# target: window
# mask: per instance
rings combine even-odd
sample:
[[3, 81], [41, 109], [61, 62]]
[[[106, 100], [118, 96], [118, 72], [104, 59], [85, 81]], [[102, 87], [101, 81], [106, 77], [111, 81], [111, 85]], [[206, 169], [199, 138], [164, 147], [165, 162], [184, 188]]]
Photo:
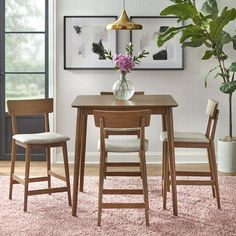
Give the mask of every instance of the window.
[[26, 99], [43, 98], [48, 96], [48, 27], [48, 0], [6, 0], [5, 3], [5, 102], [9, 99]]

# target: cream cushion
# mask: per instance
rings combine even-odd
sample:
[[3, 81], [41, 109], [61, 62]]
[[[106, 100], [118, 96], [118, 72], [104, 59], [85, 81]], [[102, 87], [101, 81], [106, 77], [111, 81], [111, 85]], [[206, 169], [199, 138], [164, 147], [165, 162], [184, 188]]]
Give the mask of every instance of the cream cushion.
[[[105, 151], [108, 152], [139, 152], [140, 150], [140, 139], [134, 138], [136, 139], [105, 139]], [[145, 151], [149, 150], [148, 149], [148, 141], [149, 140], [145, 139]], [[98, 151], [100, 151], [100, 140], [98, 140]]]
[[45, 132], [43, 133], [22, 134], [17, 134], [13, 136], [13, 139], [22, 143], [29, 144], [41, 144], [58, 143], [63, 142], [69, 140], [69, 137], [64, 136], [60, 134], [52, 132]]
[[[198, 142], [209, 143], [209, 139], [204, 135], [206, 134], [199, 133], [183, 132], [174, 132], [174, 141], [177, 142]], [[167, 141], [167, 132], [162, 132], [160, 135], [161, 142], [162, 141]]]

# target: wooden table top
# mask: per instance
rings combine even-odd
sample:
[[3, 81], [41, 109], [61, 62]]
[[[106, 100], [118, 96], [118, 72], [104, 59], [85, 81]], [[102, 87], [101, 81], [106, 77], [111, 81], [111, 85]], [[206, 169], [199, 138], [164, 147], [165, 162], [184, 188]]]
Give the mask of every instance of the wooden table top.
[[114, 96], [115, 95], [84, 95], [80, 95], [75, 98], [75, 99], [72, 104], [72, 107], [76, 108], [81, 107], [97, 108], [98, 107], [119, 107], [123, 108], [128, 107], [147, 107], [145, 108], [152, 107], [177, 107], [178, 105], [177, 103], [171, 95], [134, 95], [130, 100], [126, 101], [117, 100]]

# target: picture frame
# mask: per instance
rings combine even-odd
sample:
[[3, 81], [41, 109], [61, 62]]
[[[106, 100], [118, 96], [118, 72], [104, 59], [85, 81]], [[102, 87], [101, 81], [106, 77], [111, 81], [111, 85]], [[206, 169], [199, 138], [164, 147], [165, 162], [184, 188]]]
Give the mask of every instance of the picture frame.
[[177, 35], [160, 48], [158, 48], [157, 43], [158, 34], [165, 31], [169, 27], [173, 26], [175, 27], [182, 26], [184, 22], [177, 22], [178, 17], [172, 17], [150, 16], [131, 16], [131, 20], [143, 26], [143, 30], [130, 31], [130, 40], [134, 46], [134, 55], [136, 55], [141, 51], [145, 49], [150, 53], [144, 58], [140, 64], [135, 66], [135, 70], [184, 70], [184, 52], [179, 41], [180, 37], [181, 36]]
[[113, 65], [110, 61], [105, 58], [102, 48], [103, 47], [106, 49], [110, 49], [112, 53], [117, 54], [117, 31], [106, 31], [106, 25], [116, 20], [118, 16], [64, 16], [64, 69], [67, 70], [90, 69], [112, 69]]

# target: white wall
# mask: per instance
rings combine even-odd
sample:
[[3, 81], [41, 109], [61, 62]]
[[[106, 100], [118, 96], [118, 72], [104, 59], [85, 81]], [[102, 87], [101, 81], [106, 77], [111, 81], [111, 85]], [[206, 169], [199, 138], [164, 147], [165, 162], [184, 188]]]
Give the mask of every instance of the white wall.
[[[228, 128], [228, 111], [227, 106], [228, 98], [221, 93], [218, 89], [220, 82], [213, 78], [209, 82], [207, 90], [204, 86], [204, 78], [208, 71], [215, 66], [214, 61], [201, 61], [201, 56], [205, 50], [197, 48], [198, 49], [185, 49], [185, 69], [182, 71], [132, 71], [130, 76], [137, 90], [143, 90], [147, 94], [171, 94], [179, 104], [178, 108], [174, 109], [174, 126], [175, 130], [204, 132], [206, 127], [207, 118], [205, 115], [205, 108], [208, 98], [215, 98], [220, 104], [220, 116], [216, 139], [227, 134]], [[74, 145], [76, 110], [71, 107], [71, 103], [77, 95], [88, 94], [99, 94], [100, 91], [110, 91], [113, 83], [118, 79], [119, 75], [116, 71], [106, 71], [92, 70], [80, 71], [82, 70], [72, 71], [63, 69], [63, 16], [67, 15], [119, 15], [122, 8], [122, 1], [116, 0], [57, 0], [57, 22], [56, 26], [57, 34], [57, 45], [56, 52], [57, 56], [56, 77], [56, 98], [57, 102], [56, 113], [56, 121], [57, 131], [71, 137], [68, 147], [68, 150], [73, 160]], [[126, 0], [126, 10], [129, 15], [138, 16], [158, 15], [169, 0]], [[159, 140], [159, 132], [161, 128], [161, 124], [158, 117], [152, 117], [151, 125], [147, 132], [147, 136], [151, 142], [148, 157], [148, 161], [154, 161], [156, 157], [161, 151], [161, 144]], [[98, 134], [98, 130], [94, 127], [92, 117], [90, 117], [88, 125], [87, 148], [88, 161], [89, 159], [97, 156], [96, 145]], [[176, 150], [177, 156], [184, 157], [189, 153], [195, 157], [194, 161], [203, 161], [202, 154], [206, 153], [199, 150]], [[236, 7], [236, 2], [232, 0], [218, 1], [231, 7]], [[234, 113], [235, 115], [236, 101], [234, 107]], [[236, 127], [234, 127], [234, 135], [236, 132]], [[185, 161], [186, 159], [179, 159], [179, 161]], [[235, 57], [235, 51], [231, 55]]]

